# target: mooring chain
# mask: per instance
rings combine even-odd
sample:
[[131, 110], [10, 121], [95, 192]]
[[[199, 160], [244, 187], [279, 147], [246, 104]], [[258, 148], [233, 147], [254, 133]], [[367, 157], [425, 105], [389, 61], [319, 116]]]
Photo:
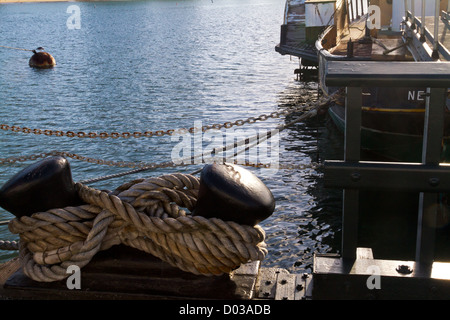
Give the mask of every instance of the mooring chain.
[[[23, 162], [31, 160], [33, 161], [38, 159], [45, 158], [52, 156], [61, 156], [77, 160], [100, 165], [105, 165], [114, 167], [131, 168], [137, 169], [133, 172], [127, 171], [128, 174], [132, 173], [136, 173], [144, 170], [173, 167], [190, 164], [185, 162], [179, 165], [174, 164], [172, 161], [168, 161], [159, 163], [149, 162], [134, 162], [118, 161], [99, 159], [84, 156], [69, 152], [54, 150], [56, 151], [45, 152], [37, 154], [20, 156], [16, 157], [0, 158], [0, 164], [13, 164], [17, 162]], [[302, 164], [290, 165], [278, 164], [278, 169], [305, 169], [309, 168], [316, 169], [322, 166], [318, 163], [313, 163], [309, 164]], [[237, 164], [250, 167], [261, 168], [269, 168], [274, 167], [269, 164], [259, 163], [254, 163], [247, 161], [240, 163], [233, 161]], [[125, 174], [122, 173], [109, 176], [118, 177]], [[104, 178], [100, 179], [104, 181]]]
[[46, 129], [32, 129], [27, 127], [23, 127], [15, 125], [0, 124], [0, 129], [6, 131], [21, 132], [21, 133], [50, 136], [77, 138], [98, 138], [102, 139], [111, 138], [115, 139], [122, 138], [147, 138], [151, 137], [170, 136], [177, 134], [204, 132], [211, 129], [220, 129], [224, 128], [228, 129], [237, 126], [241, 126], [245, 124], [251, 124], [257, 121], [265, 121], [272, 118], [278, 118], [283, 115], [287, 115], [297, 111], [304, 111], [308, 106], [302, 105], [303, 106], [289, 107], [280, 111], [276, 111], [269, 114], [263, 114], [257, 117], [250, 117], [246, 119], [239, 119], [233, 122], [226, 122], [222, 124], [218, 124], [206, 125], [199, 128], [195, 127], [175, 129], [149, 131], [139, 132], [141, 131], [129, 132], [90, 132], [78, 131], [80, 132]]
[[35, 160], [52, 156], [61, 156], [94, 164], [111, 166], [120, 167], [139, 168], [144, 167], [149, 167], [159, 165], [156, 163], [144, 163], [134, 162], [118, 161], [99, 159], [84, 156], [69, 152], [64, 151], [60, 151], [52, 150], [54, 151], [40, 153], [29, 155], [25, 155], [14, 157], [0, 158], [0, 164], [13, 164], [17, 162], [23, 162], [31, 160]]
[[[15, 157], [11, 157], [4, 159], [0, 159], [1, 164], [20, 162], [30, 160], [35, 160], [39, 158], [45, 158], [49, 156], [63, 156], [72, 158], [78, 160], [99, 164], [114, 166], [138, 168], [126, 172], [109, 175], [83, 181], [79, 182], [85, 184], [131, 174], [133, 173], [156, 168], [164, 168], [177, 166], [173, 162], [153, 163], [144, 163], [117, 161], [112, 161], [87, 157], [68, 152], [60, 151], [52, 151], [32, 155]], [[309, 164], [300, 164], [290, 165], [277, 164], [273, 165], [271, 164], [253, 163], [246, 161], [243, 163], [238, 163], [235, 159], [234, 164], [259, 168], [296, 169], [303, 170], [309, 168], [314, 170], [319, 169], [322, 165], [319, 163], [313, 162]], [[291, 125], [307, 118], [315, 115], [318, 107], [325, 105], [328, 102], [322, 102], [315, 106], [298, 118], [286, 124], [278, 126], [277, 130], [281, 131]], [[0, 250], [18, 250], [20, 244], [16, 241], [0, 241]], [[180, 165], [188, 165], [193, 163], [184, 162]], [[223, 152], [228, 148], [224, 148], [219, 152]], [[259, 136], [257, 142], [260, 142]]]
[[0, 47], [4, 48], [17, 50], [28, 51], [32, 52], [34, 50], [21, 48], [6, 46], [0, 45]]
[[[86, 184], [132, 174], [152, 169], [174, 167], [178, 165], [170, 161], [159, 163], [130, 162], [99, 159], [87, 157], [64, 151], [52, 151], [32, 155], [4, 158], [0, 158], [0, 164], [12, 164], [17, 162], [21, 162], [29, 160], [35, 160], [39, 158], [45, 158], [49, 156], [63, 156], [86, 162], [102, 165], [121, 167], [128, 167], [134, 169], [130, 171], [89, 179], [82, 182]], [[234, 164], [253, 167], [264, 168], [289, 169], [293, 170], [296, 169], [303, 170], [309, 168], [315, 170], [320, 168], [322, 164], [314, 162], [310, 164], [291, 165], [254, 163], [247, 161], [238, 164], [235, 159]], [[309, 107], [303, 106], [303, 111], [307, 111], [295, 120], [283, 125], [279, 125], [276, 129], [280, 132], [293, 124], [318, 114], [316, 109], [327, 105], [335, 97], [330, 97], [324, 101], [317, 101], [315, 106]], [[213, 150], [216, 155], [238, 145], [240, 145], [235, 143], [225, 147]], [[190, 165], [199, 163], [192, 158], [183, 160], [178, 166], [183, 165]], [[251, 140], [255, 138], [257, 144], [270, 137], [266, 134], [262, 139], [259, 135], [245, 140]], [[257, 118], [248, 118], [249, 123], [253, 123], [257, 119], [267, 120], [270, 116], [262, 115]], [[293, 111], [284, 110], [270, 114], [273, 116], [276, 114], [289, 114]], [[249, 146], [234, 154], [235, 156], [249, 148]], [[224, 124], [225, 127], [230, 127], [234, 124], [230, 122]], [[203, 153], [194, 157], [203, 157]]]

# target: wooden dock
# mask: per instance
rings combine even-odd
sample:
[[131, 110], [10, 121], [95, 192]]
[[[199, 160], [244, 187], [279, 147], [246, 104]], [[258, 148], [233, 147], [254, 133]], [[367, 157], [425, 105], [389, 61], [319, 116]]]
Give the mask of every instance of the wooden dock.
[[201, 300], [297, 300], [306, 299], [308, 294], [307, 289], [312, 278], [308, 275], [298, 275], [290, 274], [287, 270], [279, 268], [261, 268], [259, 261], [246, 264], [228, 274], [210, 277], [188, 273], [171, 266], [165, 262], [148, 254], [135, 249], [120, 245], [97, 254], [91, 262], [80, 271], [81, 284], [80, 289], [69, 289], [65, 280], [54, 282], [38, 282], [30, 279], [21, 271], [19, 258], [15, 258], [5, 263], [0, 266], [0, 295], [3, 299], [74, 300]]
[[[317, 256], [314, 265], [314, 281], [313, 298], [378, 299], [450, 299], [450, 262], [438, 260], [435, 254], [436, 225], [433, 220], [438, 218], [439, 211], [430, 210], [436, 203], [436, 194], [450, 192], [450, 187], [446, 182], [450, 167], [440, 164], [444, 127], [444, 119], [447, 91], [450, 84], [450, 69], [447, 63], [435, 62], [365, 62], [331, 61], [326, 76], [326, 86], [346, 87], [346, 116], [344, 161], [336, 161], [326, 160], [324, 168], [325, 186], [343, 188], [343, 234], [341, 255], [337, 257]], [[383, 86], [427, 87], [428, 98], [426, 99], [422, 157], [422, 163], [383, 162], [379, 161], [361, 161], [361, 141], [362, 87], [381, 87]], [[360, 216], [365, 213], [360, 211], [360, 192], [382, 190], [388, 194], [399, 190], [417, 193], [420, 199], [416, 214], [417, 229], [415, 242], [416, 248], [415, 261], [383, 260], [373, 259], [371, 253], [362, 258], [358, 255], [359, 230]], [[380, 289], [372, 287], [369, 280], [381, 281]]]
[[436, 262], [431, 265], [423, 265], [416, 261], [374, 259], [371, 248], [357, 248], [356, 259], [345, 259], [336, 255], [319, 255], [315, 257], [313, 278], [314, 282], [313, 299], [320, 300], [440, 300], [448, 300], [450, 296], [450, 264]]
[[81, 289], [69, 289], [65, 280], [51, 283], [36, 282], [25, 276], [21, 270], [18, 257], [0, 265], [0, 299], [13, 300], [148, 300], [231, 301], [264, 303], [287, 300], [323, 300], [424, 299], [448, 299], [450, 295], [450, 263], [437, 263], [425, 268], [415, 261], [402, 261], [374, 259], [371, 248], [357, 248], [355, 260], [344, 259], [338, 254], [319, 254], [314, 257], [314, 270], [312, 274], [291, 274], [285, 269], [260, 267], [260, 262], [255, 262], [243, 265], [229, 275], [214, 277], [198, 276], [181, 271], [154, 257], [133, 249], [118, 247], [98, 254], [91, 263], [81, 270]]

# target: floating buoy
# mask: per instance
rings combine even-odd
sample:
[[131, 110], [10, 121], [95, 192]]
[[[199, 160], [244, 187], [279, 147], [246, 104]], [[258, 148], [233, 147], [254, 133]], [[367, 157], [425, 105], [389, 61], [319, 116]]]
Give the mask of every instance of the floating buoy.
[[44, 50], [44, 48], [40, 47], [35, 50], [32, 50], [33, 54], [29, 61], [29, 65], [30, 67], [39, 68], [51, 68], [56, 65], [56, 61], [52, 55], [46, 52], [42, 51], [37, 52], [36, 50]]
[[69, 162], [63, 157], [57, 156], [47, 158], [37, 162], [27, 167], [15, 175], [7, 182], [3, 186], [0, 190], [0, 206], [17, 217], [28, 216], [36, 212], [44, 211], [55, 208], [60, 208], [70, 206], [77, 206], [82, 204], [75, 189], [70, 169]]
[[275, 201], [271, 192], [263, 182], [248, 170], [236, 165], [228, 164], [212, 164], [206, 166], [202, 169], [197, 203], [193, 215], [202, 216], [209, 218], [215, 217], [227, 221], [233, 221], [242, 224], [254, 226], [271, 215], [275, 208]]

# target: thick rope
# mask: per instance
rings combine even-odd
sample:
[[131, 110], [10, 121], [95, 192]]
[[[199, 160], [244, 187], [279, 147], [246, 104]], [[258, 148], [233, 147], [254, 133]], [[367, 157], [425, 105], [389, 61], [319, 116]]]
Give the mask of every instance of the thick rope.
[[140, 179], [122, 185], [113, 192], [108, 193], [77, 183], [76, 188], [80, 197], [86, 204], [76, 207], [54, 209], [11, 220], [9, 227], [10, 231], [20, 235], [20, 255], [24, 273], [35, 281], [47, 282], [61, 280], [68, 276], [66, 270], [71, 265], [82, 267], [88, 264], [97, 252], [121, 243], [151, 254], [182, 270], [196, 274], [217, 275], [228, 273], [247, 261], [263, 260], [267, 252], [264, 241], [265, 234], [262, 228], [258, 226], [253, 227], [219, 219], [191, 215], [182, 208], [192, 211], [195, 207], [199, 186], [199, 179], [191, 175], [177, 173], [162, 176], [158, 178]]

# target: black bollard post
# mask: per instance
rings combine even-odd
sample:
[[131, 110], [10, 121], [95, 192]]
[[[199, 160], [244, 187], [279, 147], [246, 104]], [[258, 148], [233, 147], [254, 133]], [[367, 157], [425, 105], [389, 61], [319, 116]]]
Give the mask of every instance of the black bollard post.
[[54, 208], [62, 208], [68, 206], [77, 206], [83, 204], [74, 187], [70, 167], [68, 161], [62, 157], [58, 156], [44, 159], [27, 167], [15, 175], [7, 182], [3, 186], [0, 190], [0, 206], [13, 214], [17, 217], [28, 216], [36, 212], [44, 211]]

